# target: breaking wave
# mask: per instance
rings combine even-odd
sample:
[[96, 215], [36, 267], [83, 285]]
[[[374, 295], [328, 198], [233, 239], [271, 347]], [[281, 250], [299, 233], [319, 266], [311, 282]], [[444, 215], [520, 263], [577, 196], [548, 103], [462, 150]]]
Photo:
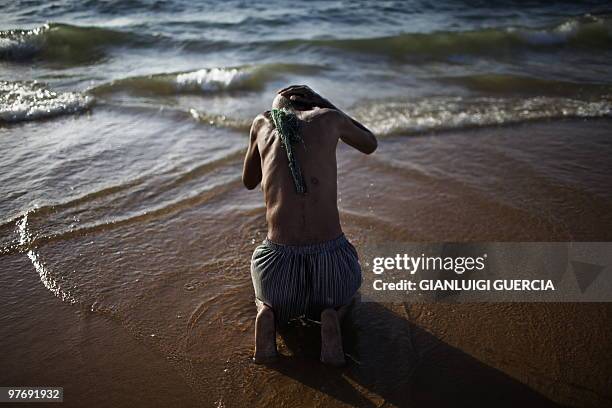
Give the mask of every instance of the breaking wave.
[[0, 59], [15, 61], [38, 59], [53, 61], [60, 61], [64, 63], [84, 63], [97, 61], [105, 56], [105, 48], [113, 46], [142, 46], [154, 44], [156, 37], [154, 36], [97, 27], [89, 27], [55, 23], [50, 23], [30, 30], [16, 29], [12, 30], [0, 31]]
[[60, 115], [77, 113], [87, 110], [94, 101], [94, 97], [75, 92], [56, 92], [35, 81], [18, 81], [14, 82], [8, 81], [0, 81], [0, 123], [5, 122], [15, 122], [42, 119]]
[[263, 89], [267, 83], [289, 74], [313, 74], [319, 72], [323, 67], [315, 65], [285, 64], [265, 64], [233, 67], [216, 67], [184, 72], [166, 73], [124, 78], [94, 87], [89, 91], [95, 95], [100, 95], [123, 92], [139, 95], [169, 95], [185, 93], [217, 93], [235, 91], [257, 91]]
[[612, 116], [612, 96], [595, 101], [581, 100], [568, 98], [543, 96], [529, 98], [455, 97], [441, 96], [412, 101], [373, 102], [356, 107], [353, 111], [356, 117], [378, 135], [389, 135], [418, 133], [466, 128], [493, 126], [540, 120], [560, 118], [591, 118]]
[[[349, 112], [362, 122], [378, 136], [418, 134], [457, 129], [487, 127], [513, 124], [543, 120], [579, 118], [595, 118], [612, 116], [612, 94], [600, 96], [596, 99], [581, 99], [559, 96], [525, 96], [503, 97], [479, 96], [462, 97], [458, 96], [432, 96], [410, 101], [402, 100], [392, 100], [388, 101], [372, 100], [352, 107]], [[250, 127], [252, 119], [236, 116], [214, 114], [193, 108], [186, 111], [180, 111], [182, 115], [211, 126], [225, 128], [246, 133]]]

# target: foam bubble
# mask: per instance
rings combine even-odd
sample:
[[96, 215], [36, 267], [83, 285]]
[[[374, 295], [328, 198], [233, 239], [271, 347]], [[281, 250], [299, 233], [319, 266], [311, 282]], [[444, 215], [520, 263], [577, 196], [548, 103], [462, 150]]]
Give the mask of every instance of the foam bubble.
[[28, 58], [37, 53], [42, 49], [44, 42], [44, 34], [49, 30], [50, 26], [46, 24], [31, 30], [10, 30], [0, 32], [0, 57], [19, 60], [20, 59]]

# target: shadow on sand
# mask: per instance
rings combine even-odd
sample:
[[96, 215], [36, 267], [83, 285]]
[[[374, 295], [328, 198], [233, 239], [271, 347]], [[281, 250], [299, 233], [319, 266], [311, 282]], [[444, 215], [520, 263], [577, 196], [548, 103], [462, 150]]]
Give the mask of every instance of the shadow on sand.
[[555, 407], [559, 406], [519, 381], [448, 344], [378, 303], [367, 302], [355, 304], [343, 323], [344, 346], [348, 364], [343, 370], [324, 366], [318, 362], [320, 343], [318, 327], [294, 328], [282, 332], [279, 348], [285, 356], [269, 367], [299, 382], [352, 406], [365, 407], [395, 406], [402, 407], [472, 407], [479, 406], [502, 407]]

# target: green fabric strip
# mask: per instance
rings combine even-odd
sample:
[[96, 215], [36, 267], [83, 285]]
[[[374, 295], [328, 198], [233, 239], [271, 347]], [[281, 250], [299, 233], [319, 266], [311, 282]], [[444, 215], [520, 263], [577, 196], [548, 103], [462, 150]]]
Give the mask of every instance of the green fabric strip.
[[275, 126], [280, 136], [288, 158], [290, 171], [293, 179], [297, 194], [306, 194], [306, 188], [299, 164], [294, 154], [294, 146], [300, 143], [305, 144], [300, 134], [300, 121], [294, 113], [284, 109], [271, 109], [271, 116]]

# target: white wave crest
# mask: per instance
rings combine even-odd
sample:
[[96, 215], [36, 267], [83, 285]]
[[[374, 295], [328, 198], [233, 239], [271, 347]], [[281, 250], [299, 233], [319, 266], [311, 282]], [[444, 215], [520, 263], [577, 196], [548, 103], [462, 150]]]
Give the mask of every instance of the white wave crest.
[[[28, 248], [26, 253], [32, 264], [39, 275], [42, 284], [57, 297], [63, 301], [73, 304], [77, 303], [77, 301], [69, 291], [63, 289], [60, 284], [50, 271], [46, 268], [37, 251], [33, 248]], [[26, 248], [31, 244], [32, 236], [28, 229], [28, 214], [26, 213], [16, 224], [19, 237], [19, 245]]]
[[83, 111], [89, 108], [93, 102], [93, 97], [74, 92], [55, 92], [36, 82], [20, 82], [0, 81], [0, 121], [11, 122], [34, 120], [65, 114], [70, 114]]
[[459, 128], [492, 126], [536, 120], [569, 117], [600, 117], [612, 115], [612, 100], [606, 98], [596, 101], [589, 101], [566, 98], [552, 97], [512, 98], [493, 98], [483, 97], [473, 98], [451, 97], [432, 97], [411, 102], [397, 101], [372, 103], [355, 108], [355, 115], [376, 134], [383, 135], [453, 129]]
[[578, 18], [569, 19], [554, 27], [549, 29], [521, 29], [511, 28], [506, 31], [512, 33], [516, 33], [519, 38], [528, 44], [536, 46], [552, 46], [564, 44], [589, 30], [597, 29], [602, 30], [607, 34], [608, 38], [612, 37], [612, 33], [608, 28], [606, 20], [589, 15]]
[[41, 50], [43, 44], [42, 35], [50, 29], [49, 23], [31, 30], [12, 30], [0, 32], [0, 57], [7, 57], [11, 59], [16, 59], [27, 58]]
[[249, 69], [229, 68], [212, 68], [210, 69], [203, 69], [196, 71], [178, 74], [176, 78], [176, 82], [179, 89], [192, 89], [196, 87], [204, 91], [218, 91], [226, 89], [230, 89], [234, 86], [243, 82], [250, 77], [251, 73]]

